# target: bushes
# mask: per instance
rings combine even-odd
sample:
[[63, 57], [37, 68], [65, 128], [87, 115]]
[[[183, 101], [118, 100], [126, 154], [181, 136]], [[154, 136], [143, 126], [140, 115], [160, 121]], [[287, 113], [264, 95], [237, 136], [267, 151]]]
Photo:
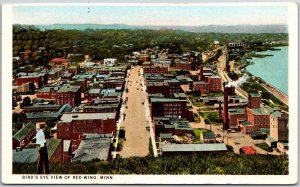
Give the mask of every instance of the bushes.
[[200, 113], [200, 115], [202, 114], [205, 120], [204, 120], [206, 124], [211, 124], [222, 123], [222, 119], [219, 119], [219, 113], [217, 112], [202, 112], [204, 113]]
[[[189, 174], [218, 174], [241, 175], [288, 175], [288, 160], [287, 156], [257, 155], [238, 155], [230, 152], [222, 154], [205, 154], [196, 156], [186, 155], [163, 157], [157, 157], [155, 158], [151, 156], [144, 157], [116, 158], [110, 162], [104, 161], [81, 163], [50, 164], [50, 170], [52, 174], [110, 174], [160, 174], [164, 175], [169, 174], [178, 175]], [[35, 173], [36, 165], [34, 164], [13, 164], [13, 174], [31, 174]]]
[[123, 139], [119, 138], [118, 140], [118, 144], [117, 151], [121, 151], [123, 148], [123, 142], [124, 144]]
[[257, 144], [256, 145], [256, 146], [268, 152], [272, 152], [274, 150], [272, 148], [268, 146], [265, 142]]

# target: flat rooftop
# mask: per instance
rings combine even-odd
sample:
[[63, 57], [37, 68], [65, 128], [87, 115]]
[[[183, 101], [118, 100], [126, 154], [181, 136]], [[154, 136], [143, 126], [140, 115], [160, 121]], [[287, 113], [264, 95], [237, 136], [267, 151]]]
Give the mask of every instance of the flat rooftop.
[[213, 144], [163, 144], [162, 147], [162, 152], [201, 152], [218, 151], [227, 151], [227, 148], [225, 144], [221, 143], [217, 143]]
[[95, 120], [99, 119], [104, 120], [111, 119], [115, 119], [115, 113], [64, 113], [61, 118], [61, 121], [64, 122], [70, 122], [74, 120]]

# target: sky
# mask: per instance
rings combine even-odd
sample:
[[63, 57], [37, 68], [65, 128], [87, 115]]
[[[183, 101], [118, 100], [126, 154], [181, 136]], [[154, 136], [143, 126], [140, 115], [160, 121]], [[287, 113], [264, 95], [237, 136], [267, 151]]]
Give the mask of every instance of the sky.
[[141, 5], [142, 6], [131, 5], [127, 6], [117, 5], [112, 6], [106, 5], [99, 6], [85, 4], [85, 6], [72, 5], [56, 6], [49, 6], [44, 5], [34, 6], [15, 5], [12, 9], [13, 15], [13, 24], [27, 24], [31, 25], [40, 24], [114, 24], [141, 25], [177, 26], [225, 25], [259, 25], [282, 24], [287, 25], [288, 13], [288, 6], [215, 6], [200, 6], [196, 5], [182, 6], [177, 5], [175, 6], [157, 6], [153, 5], [149, 6]]

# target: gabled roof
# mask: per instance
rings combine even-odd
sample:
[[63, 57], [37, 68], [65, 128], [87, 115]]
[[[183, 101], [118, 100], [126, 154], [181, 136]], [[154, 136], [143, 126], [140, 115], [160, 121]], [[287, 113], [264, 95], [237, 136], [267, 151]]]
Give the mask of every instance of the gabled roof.
[[48, 159], [50, 159], [55, 151], [56, 151], [58, 147], [62, 141], [61, 139], [53, 139], [53, 138], [46, 141], [47, 145]]
[[33, 130], [36, 128], [34, 124], [31, 122], [30, 122], [27, 124], [16, 133], [13, 137], [15, 139], [20, 142], [21, 141]]

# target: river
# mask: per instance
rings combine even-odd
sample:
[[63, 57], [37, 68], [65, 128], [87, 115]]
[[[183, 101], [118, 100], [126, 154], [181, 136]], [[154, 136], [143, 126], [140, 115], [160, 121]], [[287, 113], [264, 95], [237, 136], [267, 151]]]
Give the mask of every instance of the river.
[[281, 50], [271, 51], [257, 52], [257, 54], [272, 55], [274, 56], [267, 56], [263, 58], [253, 58], [249, 61], [251, 61], [255, 63], [246, 67], [246, 70], [255, 76], [261, 77], [261, 78], [267, 82], [280, 90], [287, 95], [288, 95], [288, 47], [276, 47]]

